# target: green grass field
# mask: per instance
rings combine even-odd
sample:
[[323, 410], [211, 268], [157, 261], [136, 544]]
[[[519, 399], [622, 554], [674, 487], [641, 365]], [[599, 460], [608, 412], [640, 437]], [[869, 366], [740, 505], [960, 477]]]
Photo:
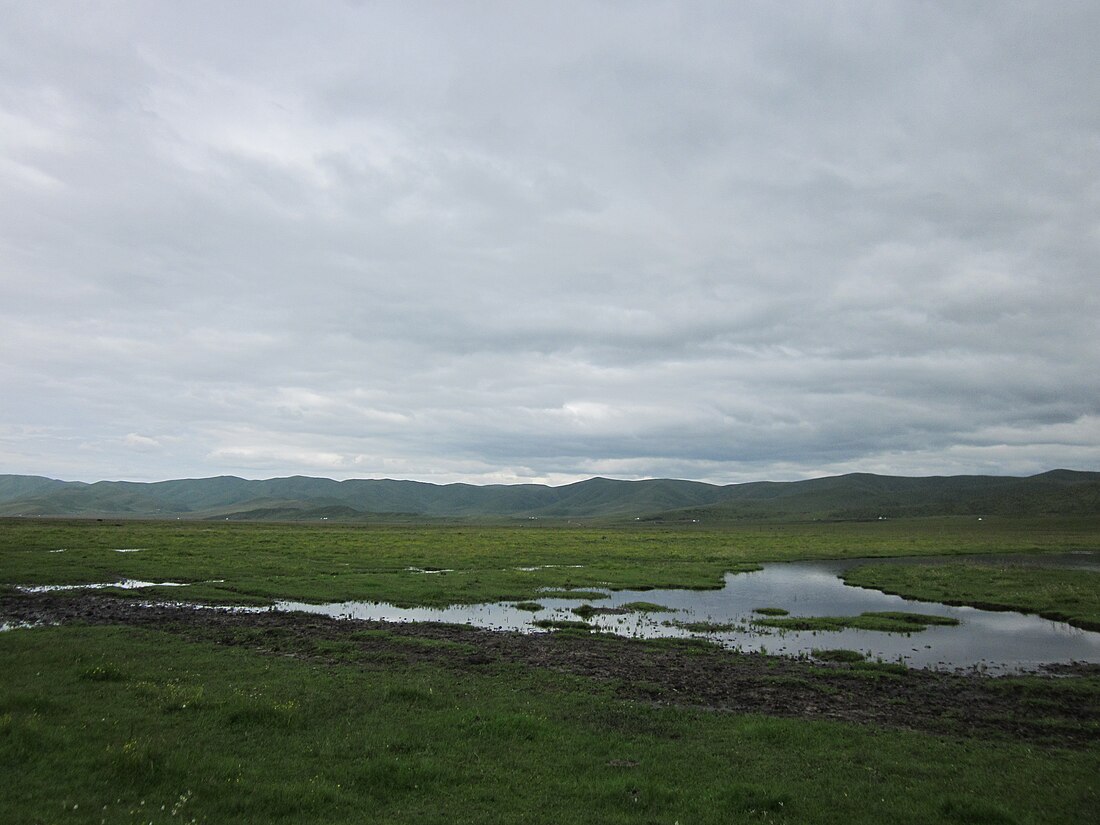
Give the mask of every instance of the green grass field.
[[912, 598], [975, 606], [990, 609], [1016, 609], [1067, 622], [1086, 629], [1100, 630], [1100, 573], [1094, 571], [1049, 569], [968, 561], [947, 564], [877, 565], [860, 566], [845, 574], [844, 579], [851, 584], [879, 589]]
[[5, 669], [0, 696], [0, 763], [8, 780], [0, 797], [0, 822], [150, 822], [532, 822], [687, 823], [711, 822], [920, 823], [939, 822], [1053, 823], [1086, 821], [1099, 803], [1100, 749], [1061, 751], [997, 741], [961, 740], [851, 725], [722, 714], [624, 701], [591, 682], [545, 672], [504, 667], [456, 681], [444, 667], [325, 665], [183, 642], [163, 633], [99, 628], [56, 628], [4, 634], [0, 641]]
[[[615, 683], [498, 661], [479, 669], [450, 667], [447, 656], [469, 657], [471, 650], [441, 639], [410, 638], [403, 645], [436, 645], [442, 656], [428, 660], [360, 656], [340, 641], [319, 641], [312, 654], [237, 638], [233, 647], [152, 628], [64, 626], [0, 632], [0, 823], [1025, 823], [1091, 822], [1100, 810], [1100, 744], [1065, 747], [1010, 736], [955, 734], [657, 704], [617, 692]], [[0, 583], [88, 583], [127, 577], [154, 581], [225, 581], [189, 588], [188, 599], [384, 599], [404, 605], [533, 598], [539, 586], [718, 586], [725, 570], [777, 559], [1090, 549], [1100, 546], [1098, 520], [939, 520], [907, 522], [759, 525], [709, 531], [0, 521]], [[1096, 704], [1100, 680], [1087, 678], [1002, 680], [1004, 693], [1024, 693], [1040, 716], [1054, 690], [1079, 694], [1082, 705]], [[850, 677], [908, 679], [853, 667]], [[452, 573], [416, 574], [407, 568], [450, 568]], [[785, 677], [775, 676], [768, 689], [782, 690]]]
[[[278, 598], [308, 601], [383, 600], [403, 606], [537, 600], [539, 587], [589, 587], [607, 584], [618, 588], [721, 587], [723, 574], [767, 561], [809, 559], [1094, 549], [1100, 546], [1100, 519], [995, 519], [946, 518], [864, 522], [745, 525], [718, 529], [616, 529], [525, 527], [384, 527], [314, 526], [220, 522], [127, 522], [0, 520], [0, 584], [93, 583], [129, 578], [150, 581], [195, 582], [186, 592], [186, 599], [222, 603], [265, 603]], [[179, 599], [179, 589], [163, 588], [158, 595]], [[112, 550], [138, 548], [139, 552], [117, 553]], [[432, 568], [451, 572], [423, 573]]]

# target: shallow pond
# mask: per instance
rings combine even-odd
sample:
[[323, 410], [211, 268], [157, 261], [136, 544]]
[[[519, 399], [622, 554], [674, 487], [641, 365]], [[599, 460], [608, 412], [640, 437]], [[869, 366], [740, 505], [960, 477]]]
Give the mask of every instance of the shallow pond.
[[[727, 574], [722, 589], [621, 591], [600, 590], [604, 598], [537, 598], [538, 611], [523, 610], [513, 602], [453, 606], [446, 608], [402, 608], [382, 603], [350, 602], [318, 605], [287, 601], [277, 603], [274, 609], [311, 612], [338, 617], [406, 622], [429, 621], [465, 624], [492, 629], [539, 631], [537, 621], [576, 621], [575, 607], [616, 608], [636, 601], [664, 606], [668, 611], [593, 615], [586, 620], [595, 628], [620, 635], [641, 638], [707, 638], [730, 648], [798, 656], [820, 649], [851, 649], [876, 659], [935, 669], [975, 668], [1002, 673], [1033, 670], [1044, 664], [1076, 662], [1100, 663], [1100, 634], [1036, 616], [1007, 611], [998, 612], [912, 600], [848, 585], [838, 576], [855, 565], [870, 563], [914, 563], [962, 560], [959, 556], [948, 558], [865, 559], [766, 564], [759, 572]], [[847, 629], [836, 631], [792, 631], [753, 625], [761, 607], [785, 609], [792, 616], [853, 616], [864, 612], [903, 611], [955, 618], [960, 624], [902, 633]], [[1016, 556], [980, 557], [986, 561], [1100, 571], [1100, 554], [1093, 552]], [[678, 624], [701, 622], [730, 627], [710, 632], [693, 631]]]

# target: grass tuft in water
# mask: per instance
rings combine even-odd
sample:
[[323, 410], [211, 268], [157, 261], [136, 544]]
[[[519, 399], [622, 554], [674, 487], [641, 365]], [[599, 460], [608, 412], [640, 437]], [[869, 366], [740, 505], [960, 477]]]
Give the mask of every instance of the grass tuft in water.
[[775, 607], [761, 607], [756, 609], [752, 612], [762, 615], [769, 616], [786, 616], [790, 614], [786, 609]]
[[896, 612], [866, 612], [856, 616], [794, 616], [754, 619], [753, 623], [757, 625], [797, 631], [838, 631], [846, 629], [857, 629], [871, 631], [909, 633], [921, 631], [932, 625], [959, 625], [958, 620], [950, 617], [914, 613]]
[[622, 607], [632, 612], [678, 612], [678, 608], [672, 608], [662, 605], [645, 601], [634, 601], [623, 604]]
[[608, 598], [608, 594], [592, 590], [549, 590], [538, 593], [541, 598], [568, 599], [580, 599], [584, 600], [603, 599]]
[[573, 613], [586, 619], [596, 615], [623, 615], [631, 612], [624, 607], [597, 607], [590, 605], [582, 605], [571, 609]]
[[865, 654], [849, 649], [813, 649], [812, 654], [815, 659], [832, 662], [847, 663], [863, 662], [866, 658]]
[[589, 630], [594, 629], [592, 625], [584, 621], [552, 619], [536, 620], [533, 625], [541, 628], [554, 630], [577, 629]]
[[731, 623], [704, 621], [678, 621], [674, 620], [663, 623], [667, 626], [675, 626], [691, 632], [702, 633], [715, 633], [732, 631], [740, 629], [741, 626], [735, 623]]
[[960, 624], [959, 620], [953, 617], [929, 614], [913, 613], [901, 611], [873, 611], [860, 614], [865, 617], [871, 617], [925, 626], [956, 626]]

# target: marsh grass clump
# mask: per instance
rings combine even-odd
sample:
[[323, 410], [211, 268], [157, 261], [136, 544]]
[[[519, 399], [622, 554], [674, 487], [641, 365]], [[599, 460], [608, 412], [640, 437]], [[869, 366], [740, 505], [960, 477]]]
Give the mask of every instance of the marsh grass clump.
[[769, 815], [782, 814], [787, 812], [791, 803], [791, 795], [766, 786], [752, 783], [734, 782], [727, 787], [722, 794], [722, 807], [741, 813], [758, 815], [764, 820], [768, 819]]
[[111, 665], [101, 665], [92, 666], [85, 669], [80, 673], [79, 678], [84, 681], [103, 682], [118, 682], [125, 681], [125, 674], [117, 668]]
[[461, 653], [474, 653], [478, 648], [472, 644], [445, 639], [426, 638], [413, 636], [393, 636], [391, 640], [393, 645], [411, 650], [422, 650], [451, 651]]
[[593, 590], [547, 590], [541, 592], [539, 595], [544, 598], [563, 599], [576, 599], [585, 600], [604, 599], [609, 597], [608, 594]]
[[165, 760], [164, 751], [160, 744], [148, 738], [132, 738], [117, 746], [109, 745], [106, 751], [106, 758], [117, 780], [132, 784], [145, 784], [156, 780], [163, 773]]
[[761, 615], [770, 616], [785, 616], [789, 615], [789, 611], [776, 607], [761, 607], [759, 608], [755, 608], [753, 612]]
[[675, 626], [691, 632], [702, 633], [714, 633], [734, 631], [740, 629], [739, 625], [734, 623], [703, 621], [676, 621], [674, 620], [663, 623], [667, 626]]
[[239, 693], [226, 705], [225, 714], [228, 723], [246, 727], [279, 728], [287, 729], [295, 726], [300, 719], [300, 706], [296, 699], [287, 699], [282, 701], [274, 700], [257, 693]]
[[959, 624], [958, 620], [950, 617], [901, 612], [866, 612], [856, 616], [798, 616], [772, 617], [753, 620], [753, 624], [781, 629], [799, 631], [837, 631], [847, 629], [902, 633], [910, 633], [922, 631], [931, 625], [947, 626]]
[[664, 695], [666, 690], [660, 683], [649, 680], [641, 679], [634, 681], [631, 685], [632, 690], [639, 694], [652, 699], [658, 698]]
[[905, 664], [898, 662], [864, 661], [852, 663], [850, 668], [854, 671], [861, 671], [879, 676], [884, 675], [900, 676], [907, 675], [909, 670]]
[[592, 625], [584, 621], [572, 620], [550, 619], [536, 620], [533, 624], [538, 627], [553, 630], [591, 630], [595, 628]]
[[651, 647], [670, 649], [686, 655], [695, 656], [712, 654], [723, 650], [722, 646], [716, 641], [704, 638], [687, 638], [660, 637], [645, 640], [645, 644]]
[[513, 604], [516, 609], [532, 612], [537, 612], [543, 610], [544, 606], [538, 602], [530, 601], [524, 601]]
[[137, 695], [151, 700], [151, 704], [165, 713], [171, 713], [201, 706], [204, 696], [204, 689], [202, 685], [184, 684], [177, 680], [170, 680], [162, 683], [143, 680], [133, 686]]
[[867, 658], [864, 654], [854, 650], [846, 649], [812, 649], [812, 656], [817, 660], [842, 663], [849, 663], [862, 662]]
[[47, 741], [45, 727], [42, 717], [35, 713], [28, 715], [5, 712], [0, 714], [0, 751], [5, 751], [15, 758], [22, 760], [42, 752], [44, 743]]
[[672, 608], [662, 605], [645, 601], [633, 601], [622, 605], [623, 608], [631, 612], [641, 612], [645, 613], [652, 612], [678, 612], [679, 608]]
[[393, 803], [407, 796], [421, 793], [439, 782], [444, 777], [436, 767], [419, 760], [389, 758], [384, 760], [369, 762], [353, 773], [353, 786], [361, 789], [372, 801], [379, 803]]
[[1015, 825], [1019, 821], [1000, 806], [987, 802], [951, 797], [943, 801], [940, 809], [944, 821], [969, 825]]
[[666, 817], [656, 818], [656, 813], [667, 813], [675, 803], [676, 797], [672, 790], [665, 785], [641, 777], [622, 785], [618, 791], [613, 791], [610, 798], [603, 800], [597, 800], [596, 804], [604, 804], [611, 810], [626, 812], [635, 818], [641, 813], [647, 814], [645, 822], [662, 821]]
[[430, 686], [410, 684], [403, 684], [386, 687], [383, 696], [385, 702], [410, 706], [422, 706], [432, 704], [435, 700], [434, 689]]
[[623, 615], [632, 612], [623, 607], [597, 607], [590, 605], [582, 605], [578, 607], [572, 608], [572, 612], [585, 619], [591, 618], [596, 615]]
[[313, 648], [316, 653], [323, 656], [327, 659], [335, 661], [354, 661], [360, 657], [360, 648], [355, 642], [346, 640], [325, 640], [314, 641]]
[[956, 626], [960, 624], [959, 620], [953, 617], [929, 614], [913, 613], [901, 611], [873, 611], [860, 614], [865, 617], [871, 617], [917, 625], [928, 626]]

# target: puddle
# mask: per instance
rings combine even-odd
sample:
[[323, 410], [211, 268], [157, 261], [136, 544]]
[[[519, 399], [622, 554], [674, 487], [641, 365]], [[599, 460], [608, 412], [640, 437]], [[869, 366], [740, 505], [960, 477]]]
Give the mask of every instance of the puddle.
[[[602, 610], [586, 619], [595, 629], [635, 638], [706, 638], [732, 649], [795, 656], [808, 655], [815, 649], [842, 648], [860, 651], [869, 658], [932, 669], [981, 669], [995, 674], [1035, 670], [1045, 664], [1076, 662], [1100, 663], [1100, 634], [1031, 615], [917, 601], [848, 585], [839, 577], [847, 568], [866, 563], [916, 563], [967, 558], [957, 556], [940, 558], [865, 559], [766, 564], [759, 572], [727, 574], [723, 588], [712, 590], [675, 590], [615, 591], [604, 588], [584, 588], [585, 592], [601, 594], [594, 604]], [[536, 598], [540, 611], [525, 610], [512, 602], [459, 605], [443, 608], [403, 608], [376, 602], [348, 602], [320, 605], [289, 601], [278, 602], [273, 609], [317, 613], [335, 617], [403, 622], [446, 622], [502, 630], [543, 632], [536, 621], [577, 621], [580, 617], [572, 611], [593, 599], [561, 597], [566, 591], [555, 589], [555, 598]], [[903, 611], [958, 619], [958, 626], [934, 626], [908, 634], [848, 629], [837, 631], [792, 631], [754, 625], [760, 607], [784, 608], [792, 616], [853, 616], [864, 612]], [[1100, 571], [1100, 554], [1092, 552], [1027, 556], [983, 556], [982, 561]], [[676, 612], [613, 612], [632, 601], [660, 605]], [[673, 622], [726, 626], [718, 632], [695, 632]]]
[[20, 629], [31, 629], [41, 627], [50, 626], [42, 622], [0, 622], [0, 632], [5, 632]]
[[114, 548], [112, 552], [121, 553], [129, 553], [142, 552], [148, 548]]
[[94, 583], [67, 585], [20, 586], [16, 589], [29, 593], [39, 593], [68, 590], [115, 588], [130, 590], [157, 586], [180, 587], [186, 586], [190, 583], [170, 582], [153, 582], [125, 579], [116, 582]]
[[39, 593], [72, 590], [115, 588], [129, 590], [151, 587], [184, 587], [199, 583], [223, 583], [225, 580], [210, 580], [203, 582], [153, 582], [138, 580], [125, 579], [113, 582], [60, 585], [20, 586], [16, 589], [29, 593]]

